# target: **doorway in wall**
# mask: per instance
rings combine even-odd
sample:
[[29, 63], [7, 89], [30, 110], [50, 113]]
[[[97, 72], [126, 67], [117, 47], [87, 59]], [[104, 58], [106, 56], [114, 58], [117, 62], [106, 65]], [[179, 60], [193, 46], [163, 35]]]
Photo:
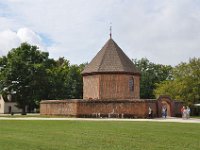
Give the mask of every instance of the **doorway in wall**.
[[162, 101], [161, 103], [162, 107], [166, 107], [167, 109], [167, 116], [171, 117], [171, 108], [169, 103], [165, 101]]

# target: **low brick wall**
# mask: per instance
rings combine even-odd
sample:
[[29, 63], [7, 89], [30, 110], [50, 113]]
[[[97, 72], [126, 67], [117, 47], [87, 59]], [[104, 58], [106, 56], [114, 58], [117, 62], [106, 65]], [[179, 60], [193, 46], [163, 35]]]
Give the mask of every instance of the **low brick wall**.
[[45, 101], [41, 101], [40, 106], [40, 114], [43, 115], [61, 115], [72, 116], [76, 116], [77, 114], [77, 101], [75, 100], [43, 100]]
[[41, 101], [40, 106], [40, 114], [43, 115], [61, 115], [65, 116], [84, 117], [108, 117], [129, 118], [144, 118], [148, 117], [148, 110], [150, 106], [153, 111], [153, 116], [156, 117], [161, 117], [161, 113], [162, 103], [163, 101], [167, 103], [164, 104], [168, 104], [170, 109], [168, 111], [170, 112], [171, 116], [180, 116], [181, 114], [180, 110], [183, 104], [182, 102], [178, 101], [174, 101], [172, 100], [168, 97], [161, 97], [158, 99], [143, 99], [111, 100], [93, 100], [79, 99], [57, 100], [45, 100]]
[[105, 100], [76, 100], [72, 99], [74, 100], [47, 100], [41, 101], [40, 106], [40, 114], [43, 115], [62, 115], [66, 116], [87, 117], [110, 117], [131, 118], [144, 118], [148, 116], [148, 108], [150, 105], [154, 112], [156, 112], [156, 101], [154, 100], [140, 100], [142, 99], [136, 100]]
[[181, 117], [182, 113], [181, 115], [181, 108], [183, 107], [184, 103], [180, 101], [174, 101], [174, 116], [177, 117]]
[[143, 101], [133, 101], [127, 100], [119, 101], [121, 100], [111, 101], [101, 101], [97, 100], [99, 101], [87, 101], [79, 102], [77, 108], [77, 114], [80, 116], [89, 116], [93, 115], [100, 114], [100, 116], [110, 117], [112, 116], [121, 117], [125, 116], [124, 117], [145, 117], [146, 115], [146, 103]]

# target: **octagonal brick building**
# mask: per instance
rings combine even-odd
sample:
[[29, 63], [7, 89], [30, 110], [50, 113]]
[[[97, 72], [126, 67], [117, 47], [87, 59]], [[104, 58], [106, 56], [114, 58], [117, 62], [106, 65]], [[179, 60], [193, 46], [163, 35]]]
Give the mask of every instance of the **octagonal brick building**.
[[153, 116], [156, 117], [160, 117], [163, 106], [167, 107], [167, 111], [168, 116], [180, 116], [181, 114], [182, 102], [173, 100], [167, 96], [161, 96], [157, 99], [140, 99], [140, 73], [132, 62], [110, 36], [110, 38], [103, 47], [92, 60], [85, 68], [82, 73], [83, 77], [83, 99], [52, 100], [42, 100], [40, 103], [40, 114], [45, 115], [59, 115], [79, 117], [104, 117], [139, 118], [144, 118], [148, 116], [149, 107], [151, 107], [154, 113]]
[[139, 99], [140, 97], [140, 73], [133, 63], [116, 43], [112, 38], [110, 38], [103, 47], [92, 60], [85, 68], [82, 72], [83, 78], [83, 99], [94, 99], [99, 100], [97, 99], [106, 100], [113, 100], [118, 99], [122, 100], [129, 99]]

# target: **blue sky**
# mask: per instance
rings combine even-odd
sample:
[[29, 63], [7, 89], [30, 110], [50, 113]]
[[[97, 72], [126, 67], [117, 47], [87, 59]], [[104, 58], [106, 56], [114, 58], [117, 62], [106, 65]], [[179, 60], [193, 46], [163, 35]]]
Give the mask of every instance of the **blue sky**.
[[111, 0], [33, 0], [0, 0], [0, 56], [5, 55], [11, 48], [19, 46], [21, 42], [28, 42], [31, 44], [39, 46], [41, 50], [48, 51], [51, 57], [56, 58], [61, 57], [65, 57], [73, 64], [79, 64], [85, 62], [90, 62], [91, 60], [102, 47], [109, 38], [109, 31], [110, 21], [112, 24], [113, 38], [129, 57], [138, 59], [145, 57], [155, 63], [175, 65], [189, 60], [189, 58], [200, 56], [200, 0]]

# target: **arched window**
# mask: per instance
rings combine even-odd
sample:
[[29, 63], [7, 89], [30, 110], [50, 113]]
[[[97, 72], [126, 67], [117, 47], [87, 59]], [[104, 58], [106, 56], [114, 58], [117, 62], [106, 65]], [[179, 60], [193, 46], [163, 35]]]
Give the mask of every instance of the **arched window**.
[[134, 78], [132, 76], [129, 80], [129, 88], [130, 92], [133, 92], [134, 90]]

